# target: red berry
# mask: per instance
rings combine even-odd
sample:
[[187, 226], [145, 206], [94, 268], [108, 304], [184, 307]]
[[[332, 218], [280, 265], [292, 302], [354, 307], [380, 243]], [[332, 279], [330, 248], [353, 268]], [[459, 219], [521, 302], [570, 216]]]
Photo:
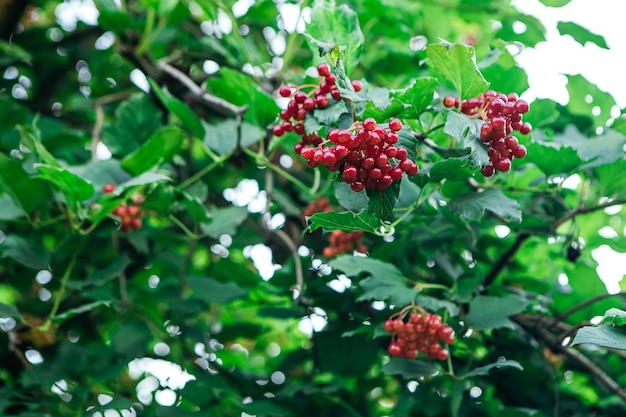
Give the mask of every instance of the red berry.
[[294, 130], [296, 134], [300, 135], [304, 135], [305, 133], [305, 128], [304, 124], [300, 123], [299, 123], [294, 126]]
[[347, 165], [344, 169], [342, 173], [342, 179], [347, 183], [351, 183], [355, 181], [356, 180], [358, 171], [356, 167], [352, 165]]
[[316, 151], [312, 148], [308, 147], [303, 147], [301, 150], [300, 155], [307, 160], [311, 160], [312, 159], [315, 152]]
[[395, 132], [396, 132], [402, 129], [402, 124], [400, 120], [398, 119], [392, 119], [389, 123], [389, 129]]
[[289, 86], [285, 85], [284, 85], [279, 88], [279, 92], [280, 96], [285, 97], [285, 98], [291, 96], [291, 89]]
[[295, 99], [296, 103], [301, 104], [308, 98], [307, 94], [301, 91], [298, 91], [294, 96], [294, 101]]
[[496, 98], [491, 101], [490, 106], [490, 110], [491, 110], [495, 113], [500, 113], [503, 109], [505, 103], [502, 99], [498, 98]]
[[505, 144], [507, 148], [511, 150], [515, 149], [518, 145], [519, 144], [518, 139], [512, 136], [509, 136], [505, 138]]
[[388, 348], [388, 353], [392, 356], [400, 356], [402, 353], [402, 348], [396, 343], [392, 343]]
[[319, 76], [323, 77], [327, 77], [331, 74], [330, 69], [330, 65], [326, 63], [322, 63], [318, 65], [317, 69]]
[[510, 170], [511, 166], [511, 160], [508, 158], [500, 158], [499, 160], [495, 161], [494, 160], [494, 165], [495, 169], [501, 172], [507, 172]]
[[327, 97], [323, 95], [320, 95], [316, 97], [316, 104], [318, 108], [322, 109], [327, 107], [328, 105], [328, 99]]
[[326, 82], [330, 85], [335, 85], [336, 80], [336, 76], [332, 73], [326, 76]]
[[407, 151], [406, 149], [402, 147], [398, 147], [397, 150], [396, 159], [400, 161], [401, 161], [407, 158]]
[[522, 100], [518, 100], [515, 104], [514, 108], [517, 113], [522, 114], [523, 114], [529, 111], [529, 105], [526, 101]]
[[531, 133], [532, 129], [532, 126], [527, 122], [526, 122], [521, 125], [520, 130], [519, 128], [520, 133], [525, 134], [525, 135]]
[[489, 164], [489, 165], [484, 166], [481, 168], [481, 172], [485, 177], [489, 177], [493, 175], [495, 171], [495, 169], [493, 165]]
[[277, 125], [273, 127], [273, 134], [276, 136], [280, 136], [284, 135], [285, 131], [282, 125]]
[[362, 90], [362, 86], [363, 87], [361, 82], [357, 80], [352, 80], [351, 83], [353, 88], [355, 92], [358, 92]]
[[525, 146], [523, 145], [518, 145], [516, 148], [512, 149], [512, 153], [514, 157], [518, 158], [522, 158], [526, 156], [527, 152], [527, 150]]
[[359, 181], [357, 181], [351, 184], [351, 189], [355, 192], [359, 192], [363, 190], [364, 188], [364, 183]]
[[108, 183], [103, 186], [103, 192], [104, 194], [108, 194], [112, 193], [115, 189], [115, 184], [112, 183]]
[[363, 121], [363, 125], [364, 129], [368, 131], [372, 131], [376, 128], [377, 124], [374, 118], [368, 118]]
[[441, 360], [443, 360], [442, 361], [447, 359], [449, 354], [447, 350], [442, 348], [440, 349], [439, 349], [436, 355], [436, 359]]
[[333, 89], [332, 89], [330, 93], [331, 93], [331, 97], [335, 100], [340, 100], [341, 98], [341, 93], [339, 89], [335, 88]]
[[393, 320], [386, 320], [384, 323], [384, 329], [389, 333], [393, 333], [394, 331], [394, 329]]
[[443, 105], [448, 108], [456, 107], [455, 106], [455, 98], [450, 96], [446, 96], [443, 100]]
[[304, 148], [304, 144], [301, 142], [297, 142], [294, 146], [294, 150], [297, 154], [301, 154], [302, 149]]

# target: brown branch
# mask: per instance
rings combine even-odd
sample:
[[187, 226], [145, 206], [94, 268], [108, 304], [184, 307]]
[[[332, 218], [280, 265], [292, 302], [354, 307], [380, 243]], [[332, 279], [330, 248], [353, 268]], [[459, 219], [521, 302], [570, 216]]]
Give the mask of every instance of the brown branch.
[[97, 151], [97, 147], [101, 140], [101, 132], [103, 127], [104, 121], [104, 111], [101, 102], [94, 102], [96, 118], [92, 132], [91, 145], [91, 159], [94, 163], [98, 161]]
[[569, 220], [579, 215], [593, 212], [617, 205], [626, 204], [626, 199], [615, 199], [599, 205], [587, 207], [581, 206], [567, 213], [561, 217], [556, 220], [553, 224], [554, 229]]
[[486, 276], [482, 283], [483, 288], [483, 292], [494, 282], [500, 273], [505, 267], [509, 262], [511, 262], [517, 252], [531, 235], [527, 232], [523, 232], [518, 235], [515, 241], [511, 247], [498, 259], [493, 267]]
[[[500, 257], [483, 281], [483, 291], [494, 282], [497, 277], [504, 268], [514, 257], [516, 253], [530, 236], [529, 232], [521, 232], [518, 236], [512, 247]], [[594, 206], [581, 206], [570, 211], [553, 222], [552, 225], [553, 230], [556, 230], [559, 226], [567, 221], [576, 217], [576, 216], [593, 212], [617, 205], [626, 204], [626, 199], [616, 199], [605, 203]]]
[[414, 137], [420, 142], [424, 144], [436, 152], [445, 157], [456, 157], [465, 156], [469, 155], [471, 151], [469, 149], [453, 148], [447, 148], [438, 146], [435, 142], [424, 135], [420, 133], [413, 132]]
[[614, 296], [621, 296], [626, 297], [626, 292], [620, 292], [613, 294], [605, 294], [599, 295], [577, 305], [569, 309], [562, 313], [554, 319], [555, 323], [561, 322], [567, 317], [595, 303]]
[[537, 340], [542, 341], [551, 349], [555, 352], [564, 354], [571, 360], [583, 368], [600, 383], [606, 388], [618, 395], [626, 403], [626, 391], [612, 378], [597, 365], [581, 352], [571, 347], [566, 347], [562, 345], [560, 341], [545, 328], [538, 325], [544, 320], [541, 318], [533, 325], [527, 322], [528, 315], [511, 316], [511, 319], [535, 337]]
[[181, 83], [195, 96], [201, 98], [204, 103], [213, 110], [225, 115], [242, 115], [247, 110], [248, 106], [237, 106], [219, 97], [210, 94], [205, 91], [185, 74], [165, 61], [159, 61], [156, 66]]

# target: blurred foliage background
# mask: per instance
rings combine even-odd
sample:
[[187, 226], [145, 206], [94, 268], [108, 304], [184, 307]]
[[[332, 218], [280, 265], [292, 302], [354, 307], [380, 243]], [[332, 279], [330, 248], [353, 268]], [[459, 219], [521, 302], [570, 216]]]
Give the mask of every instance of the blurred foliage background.
[[[0, 357], [0, 414], [10, 416], [245, 416], [623, 416], [626, 376], [623, 293], [607, 293], [591, 251], [605, 245], [619, 252], [626, 250], [624, 226], [626, 120], [612, 97], [579, 75], [568, 75], [569, 102], [563, 105], [548, 99], [535, 100], [525, 117], [534, 127], [532, 135], [519, 135], [529, 154], [508, 172], [486, 179], [469, 162], [478, 148], [467, 140], [468, 118], [450, 118], [440, 99], [487, 81], [492, 90], [522, 94], [529, 87], [525, 71], [516, 64], [515, 53], [545, 40], [545, 29], [535, 16], [521, 14], [508, 0], [334, 1], [85, 0], [0, 1]], [[277, 95], [278, 86], [316, 83], [319, 42], [347, 45], [343, 60], [348, 77], [366, 85], [358, 117], [374, 115], [382, 124], [395, 115], [417, 133], [410, 144], [421, 170], [416, 178], [404, 178], [387, 215], [364, 227], [368, 257], [350, 253], [330, 260], [321, 256], [333, 228], [347, 227], [345, 212], [363, 204], [327, 171], [309, 169], [293, 149], [297, 135], [272, 136], [272, 128], [285, 101]], [[383, 322], [410, 300], [443, 316], [458, 334], [449, 361], [389, 359]], [[335, 210], [315, 232], [308, 231], [303, 209], [324, 197]], [[434, 64], [429, 49], [442, 43], [467, 53], [468, 60], [451, 61], [448, 70]], [[114, 210], [122, 204], [140, 206], [142, 226], [124, 234]], [[578, 24], [560, 28], [582, 42], [604, 42]], [[339, 115], [315, 113], [306, 122], [323, 129], [338, 122]], [[543, 1], [548, 6], [561, 7], [569, 1]], [[383, 234], [377, 226], [395, 226]], [[102, 192], [112, 182], [114, 193]]]

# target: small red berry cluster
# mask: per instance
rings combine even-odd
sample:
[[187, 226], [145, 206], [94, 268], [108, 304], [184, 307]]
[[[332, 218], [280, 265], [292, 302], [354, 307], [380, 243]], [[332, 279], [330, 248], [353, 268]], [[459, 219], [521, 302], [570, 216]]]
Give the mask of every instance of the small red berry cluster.
[[[119, 217], [121, 222], [120, 232], [127, 233], [132, 230], [141, 228], [143, 213], [141, 206], [146, 197], [135, 198], [132, 205], [128, 205], [124, 202], [122, 203], [112, 211], [112, 214]], [[111, 183], [108, 183], [103, 186], [103, 194], [109, 194], [115, 192], [115, 184]]]
[[[323, 63], [317, 66], [318, 75], [323, 78], [317, 86], [311, 85], [313, 90], [307, 94], [302, 89], [308, 85], [293, 88], [287, 85], [282, 85], [279, 89], [279, 95], [286, 98], [291, 98], [286, 109], [282, 110], [279, 115], [283, 123], [273, 126], [273, 134], [276, 136], [281, 136], [288, 132], [294, 132], [302, 137], [303, 143], [315, 145], [321, 143], [323, 139], [314, 132], [307, 134], [303, 122], [306, 118], [308, 112], [317, 109], [324, 109], [330, 104], [329, 97], [336, 101], [341, 100], [341, 94], [336, 84], [336, 76], [331, 73], [330, 65]], [[362, 89], [362, 85], [360, 81], [352, 81], [353, 88], [357, 92]]]
[[488, 154], [491, 162], [481, 168], [481, 173], [486, 177], [493, 175], [495, 171], [506, 172], [511, 169], [511, 161], [515, 158], [523, 158], [527, 153], [526, 147], [519, 144], [517, 138], [510, 136], [513, 131], [518, 131], [523, 134], [528, 134], [533, 130], [529, 122], [522, 122], [522, 115], [529, 111], [529, 104], [518, 97], [517, 93], [504, 94], [490, 90], [476, 97], [459, 102], [459, 98], [448, 96], [443, 99], [444, 106], [450, 108], [455, 107], [460, 108], [461, 112], [470, 116], [477, 116], [486, 122], [481, 126], [480, 140], [488, 145]]
[[[453, 329], [442, 321], [441, 316], [428, 313], [420, 307], [410, 305], [390, 317], [384, 324], [385, 330], [392, 335], [392, 340], [388, 348], [388, 352], [391, 356], [415, 359], [420, 354], [426, 355], [430, 359], [446, 360], [450, 352], [438, 342], [448, 345], [454, 343], [455, 337]], [[402, 318], [408, 314], [408, 321]]]
[[117, 207], [113, 210], [112, 214], [120, 218], [121, 224], [120, 231], [124, 233], [128, 233], [132, 230], [141, 228], [142, 222], [143, 213], [140, 203], [136, 203], [131, 205], [127, 205], [126, 203], [122, 203]]
[[[329, 258], [345, 253], [351, 253], [355, 250], [361, 253], [367, 253], [368, 247], [360, 242], [363, 240], [364, 235], [362, 231], [346, 232], [339, 230], [335, 231], [331, 232], [329, 239], [329, 245], [323, 249], [323, 256]], [[309, 217], [318, 212], [327, 212], [332, 211], [329, 201], [327, 197], [321, 197], [316, 201], [309, 204], [303, 212], [303, 216]]]
[[332, 171], [339, 171], [343, 181], [350, 185], [353, 191], [359, 192], [366, 188], [382, 192], [395, 181], [401, 179], [403, 171], [410, 176], [416, 176], [419, 168], [415, 162], [407, 158], [407, 149], [395, 145], [399, 139], [397, 132], [403, 128], [400, 119], [392, 119], [387, 127], [380, 126], [373, 118], [368, 118], [361, 122], [355, 122], [350, 129], [331, 129], [328, 134], [328, 140], [320, 142], [311, 146], [304, 142], [296, 144], [295, 149], [307, 162], [308, 166], [314, 168], [322, 164]]
[[365, 234], [361, 231], [349, 232], [344, 232], [340, 230], [336, 230], [331, 233], [329, 239], [329, 245], [323, 249], [323, 257], [330, 258], [346, 253], [351, 253], [355, 250], [360, 253], [367, 253], [368, 249], [367, 246], [361, 243]]

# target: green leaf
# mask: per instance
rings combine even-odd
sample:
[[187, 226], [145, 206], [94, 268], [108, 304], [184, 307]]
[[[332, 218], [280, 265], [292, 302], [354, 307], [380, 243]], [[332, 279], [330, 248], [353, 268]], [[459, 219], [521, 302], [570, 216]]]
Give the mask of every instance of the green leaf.
[[404, 110], [405, 106], [400, 100], [395, 98], [391, 98], [388, 103], [378, 103], [375, 101], [367, 101], [365, 110], [363, 114], [363, 119], [370, 117], [374, 118], [376, 120], [385, 120], [390, 118], [396, 116], [400, 115]]
[[[538, 18], [532, 16], [519, 13], [511, 13], [505, 15], [499, 20], [503, 27], [496, 33], [496, 37], [509, 42], [520, 42], [525, 45], [533, 47], [538, 43], [546, 40], [545, 35], [546, 29]], [[516, 29], [520, 22], [523, 23], [526, 29], [523, 33], [519, 33]]]
[[567, 5], [572, 0], [540, 0], [540, 2], [546, 6], [551, 7], [561, 7]]
[[510, 294], [504, 297], [486, 296], [478, 296], [472, 300], [469, 306], [469, 313], [466, 317], [466, 322], [468, 326], [478, 330], [484, 330], [504, 327], [513, 328], [513, 324], [507, 317], [522, 312], [529, 302], [517, 295]]
[[[227, 119], [215, 125], [204, 124], [205, 133], [204, 142], [207, 146], [220, 155], [224, 155], [234, 150], [237, 146], [238, 128], [236, 120], [232, 119]], [[264, 135], [264, 131], [255, 125], [245, 122], [241, 124], [241, 141], [240, 145], [247, 148], [262, 139]]]
[[41, 134], [40, 130], [36, 128], [34, 121], [33, 126], [19, 125], [17, 127], [21, 137], [22, 143], [29, 149], [37, 154], [41, 159], [41, 161], [54, 167], [61, 167], [61, 164], [56, 159], [45, 147], [41, 142]]
[[27, 215], [47, 202], [49, 194], [48, 191], [48, 184], [44, 181], [38, 178], [32, 178], [22, 167], [19, 161], [0, 153], [0, 189], [8, 194], [17, 207], [18, 207]]
[[417, 150], [418, 142], [415, 136], [407, 126], [403, 126], [401, 130], [397, 132], [398, 137], [398, 141], [395, 146], [398, 147], [404, 147], [407, 151], [407, 158], [413, 161], [417, 161]]
[[446, 121], [444, 127], [444, 132], [460, 141], [463, 147], [470, 147], [470, 153], [469, 160], [472, 166], [477, 167], [487, 165], [490, 161], [487, 151], [486, 145], [480, 141], [480, 132], [483, 122], [476, 118], [470, 118], [465, 115], [460, 114], [453, 111], [448, 111]]
[[501, 217], [521, 222], [522, 214], [521, 208], [518, 202], [504, 195], [500, 189], [490, 189], [483, 192], [473, 192], [459, 196], [450, 201], [448, 206], [450, 210], [458, 214], [463, 218], [470, 220], [478, 220], [484, 216], [487, 210]]
[[23, 318], [19, 312], [16, 306], [4, 304], [0, 303], [0, 317], [7, 317], [15, 319], [17, 321], [23, 321]]
[[416, 293], [414, 289], [407, 287], [402, 274], [394, 265], [371, 258], [357, 257], [345, 255], [335, 258], [328, 263], [333, 268], [342, 271], [349, 277], [357, 277], [365, 272], [369, 276], [360, 280], [358, 285], [362, 289], [363, 293], [359, 296], [358, 300], [376, 300], [387, 301], [392, 304], [404, 306], [410, 303], [415, 297]]
[[186, 192], [182, 192], [183, 199], [183, 203], [189, 215], [193, 220], [201, 223], [204, 222], [211, 222], [207, 209], [199, 198], [190, 194]]
[[626, 189], [626, 176], [622, 174], [626, 171], [626, 160], [621, 159], [612, 163], [598, 166], [594, 169], [601, 190], [600, 195], [611, 197], [623, 194]]
[[236, 234], [238, 226], [242, 224], [248, 217], [248, 210], [244, 207], [231, 206], [231, 207], [211, 209], [210, 213], [212, 220], [210, 224], [201, 224], [202, 231], [212, 237], [217, 238], [224, 234], [232, 235]]
[[362, 334], [357, 334], [347, 337], [342, 337], [343, 331], [338, 330], [329, 330], [315, 333], [313, 337], [314, 360], [322, 371], [343, 374], [361, 374], [369, 369], [378, 359], [379, 348], [377, 342]]
[[461, 99], [474, 97], [483, 92], [487, 89], [488, 84], [478, 69], [475, 60], [475, 53], [473, 48], [462, 44], [447, 44], [442, 43], [429, 45], [426, 50], [429, 64], [440, 74], [454, 85]]
[[626, 311], [615, 308], [611, 308], [605, 312], [603, 319], [601, 323], [604, 324], [610, 324], [614, 326], [622, 326], [626, 324]]
[[140, 174], [171, 159], [179, 150], [185, 138], [184, 132], [177, 127], [172, 126], [168, 126], [156, 132], [142, 145], [124, 158], [121, 162], [121, 166], [126, 170], [135, 176]]
[[113, 299], [108, 301], [97, 301], [90, 303], [85, 304], [80, 306], [66, 311], [51, 318], [52, 322], [59, 324], [64, 322], [68, 320], [77, 315], [87, 312], [89, 312], [99, 307], [103, 306], [110, 307], [113, 302]]
[[555, 144], [546, 142], [542, 144], [538, 143], [532, 143], [527, 147], [528, 153], [525, 159], [535, 165], [548, 176], [560, 174], [567, 174], [578, 168], [583, 163], [575, 149], [567, 146], [559, 146]]
[[494, 369], [499, 369], [503, 367], [511, 367], [523, 371], [524, 369], [518, 361], [512, 360], [505, 360], [501, 361], [476, 368], [461, 377], [464, 378], [468, 378], [478, 376], [488, 375]]
[[35, 270], [40, 270], [48, 268], [50, 257], [44, 248], [39, 242], [16, 235], [10, 233], [0, 245], [0, 253], [2, 258], [8, 258], [29, 268]]
[[575, 149], [578, 155], [583, 161], [588, 161], [581, 168], [588, 168], [608, 164], [623, 158], [624, 154], [624, 146], [626, 143], [626, 136], [612, 130], [606, 130], [599, 138], [591, 139], [581, 134], [576, 127], [572, 125], [568, 125], [562, 135], [556, 135], [554, 139], [555, 141], [571, 147]]
[[428, 172], [429, 176], [429, 182], [435, 183], [443, 180], [444, 179], [449, 179], [455, 181], [460, 181], [472, 176], [472, 171], [467, 166], [467, 162], [457, 159], [453, 159], [451, 158], [437, 163], [430, 168]]
[[293, 416], [293, 412], [275, 403], [275, 401], [269, 400], [260, 400], [252, 402], [242, 405], [242, 410], [246, 413], [250, 415], [261, 416], [281, 417], [288, 416]]
[[517, 63], [514, 56], [506, 49], [508, 44], [501, 41], [494, 44], [495, 48], [491, 50], [485, 59], [478, 63], [478, 65], [483, 75], [489, 82], [489, 88], [496, 91], [509, 92], [514, 92], [521, 94], [529, 88], [528, 77], [526, 73]]
[[561, 22], [563, 21], [557, 23], [557, 28], [559, 32], [562, 36], [566, 35], [570, 35], [574, 40], [584, 46], [589, 42], [596, 44], [599, 48], [609, 49], [603, 36], [598, 35], [591, 32], [587, 29], [574, 22]]
[[544, 126], [548, 126], [558, 120], [560, 116], [560, 113], [557, 109], [557, 104], [555, 101], [548, 99], [537, 99], [532, 102], [529, 112], [523, 116], [525, 122], [529, 122], [535, 129]]
[[336, 6], [335, 0], [315, 0], [311, 12], [311, 22], [306, 26], [307, 33], [314, 41], [336, 46], [345, 47], [343, 58], [345, 62], [346, 71], [349, 75], [354, 69], [358, 63], [364, 38], [356, 12], [351, 9], [346, 5]]
[[416, 303], [421, 306], [430, 311], [438, 311], [443, 309], [447, 310], [450, 317], [454, 317], [458, 316], [460, 311], [458, 306], [451, 302], [444, 300], [439, 299], [434, 297], [422, 295], [418, 295], [416, 299]]
[[363, 231], [371, 233], [377, 233], [381, 226], [381, 222], [379, 218], [372, 214], [367, 212], [362, 212], [358, 214], [351, 212], [343, 212], [339, 213], [333, 212], [323, 212], [314, 214], [308, 218], [309, 226], [311, 232], [321, 228], [326, 231], [341, 230], [345, 232]]
[[216, 303], [223, 304], [238, 298], [246, 297], [247, 291], [236, 284], [230, 282], [224, 283], [209, 278], [193, 277], [187, 278], [187, 283], [193, 291], [193, 297], [201, 300], [207, 303]]
[[415, 379], [434, 375], [438, 372], [437, 369], [433, 363], [419, 360], [414, 360], [402, 358], [393, 358], [382, 367], [382, 373], [389, 375], [400, 375], [406, 379]]
[[88, 199], [94, 195], [95, 190], [92, 184], [88, 181], [64, 168], [41, 164], [35, 164], [35, 167], [39, 170], [41, 178], [56, 185], [66, 197], [68, 204], [76, 204]]
[[596, 85], [591, 83], [581, 75], [566, 75], [568, 82], [566, 86], [569, 94], [569, 100], [567, 107], [572, 114], [591, 118], [595, 127], [603, 127], [607, 121], [611, 118], [611, 110], [616, 104], [615, 100], [612, 95], [599, 89]]
[[119, 195], [126, 189], [132, 187], [153, 184], [159, 182], [167, 181], [171, 181], [170, 178], [162, 174], [151, 172], [146, 172], [117, 186], [113, 194]]
[[337, 182], [335, 185], [335, 195], [340, 205], [351, 212], [358, 213], [367, 208], [369, 201], [369, 199], [365, 193], [359, 192], [354, 192], [346, 182]]
[[396, 98], [408, 106], [403, 115], [408, 118], [419, 118], [419, 115], [432, 103], [435, 91], [439, 83], [435, 78], [429, 77], [421, 77], [414, 80], [409, 87], [399, 92], [394, 93], [394, 97]]
[[[323, 125], [328, 126], [332, 126], [336, 125], [342, 115], [349, 114], [348, 109], [342, 100], [323, 109], [318, 109], [314, 110], [312, 115], [317, 121]], [[310, 118], [307, 116], [307, 120]]]
[[194, 136], [201, 139], [204, 135], [204, 130], [199, 118], [192, 109], [188, 107], [185, 103], [181, 101], [166, 90], [161, 89], [159, 85], [152, 79], [148, 79], [151, 87], [159, 99], [171, 113], [172, 113], [181, 121], [182, 125], [189, 129]]
[[395, 277], [385, 277], [378, 275], [374, 275], [363, 279], [358, 284], [363, 292], [357, 299], [357, 301], [374, 300], [386, 301], [397, 306], [402, 306], [410, 304], [415, 298], [416, 294], [416, 290], [405, 285], [404, 281]]
[[14, 220], [24, 216], [25, 212], [16, 204], [8, 194], [0, 196], [0, 220]]
[[571, 345], [584, 344], [590, 344], [615, 349], [626, 350], [626, 334], [622, 331], [608, 325], [600, 325], [602, 326], [592, 327], [589, 326], [579, 329]]
[[135, 94], [118, 106], [115, 112], [116, 119], [114, 123], [105, 123], [102, 132], [102, 141], [116, 157], [122, 157], [133, 151], [150, 137], [161, 125], [162, 114], [152, 102], [149, 96], [142, 94]]
[[[211, 77], [206, 81], [209, 88], [213, 93], [237, 106], [248, 106], [247, 110], [244, 114], [244, 120], [251, 124], [263, 129], [265, 129], [275, 121], [276, 117], [280, 110], [272, 97], [253, 81], [251, 77], [238, 71], [222, 66], [219, 71], [218, 76]], [[241, 135], [244, 140], [246, 135]]]
[[399, 181], [394, 181], [391, 185], [382, 192], [368, 190], [369, 201], [368, 208], [368, 212], [382, 220], [388, 219], [391, 215], [398, 199], [399, 191]]
[[0, 53], [5, 56], [14, 58], [15, 60], [24, 61], [32, 61], [32, 55], [28, 51], [24, 49], [14, 42], [8, 42], [4, 40], [0, 40]]
[[398, 278], [402, 278], [402, 274], [399, 269], [392, 264], [371, 258], [357, 257], [349, 255], [342, 255], [328, 262], [332, 268], [344, 271], [349, 277], [356, 277], [364, 272], [374, 276]]

